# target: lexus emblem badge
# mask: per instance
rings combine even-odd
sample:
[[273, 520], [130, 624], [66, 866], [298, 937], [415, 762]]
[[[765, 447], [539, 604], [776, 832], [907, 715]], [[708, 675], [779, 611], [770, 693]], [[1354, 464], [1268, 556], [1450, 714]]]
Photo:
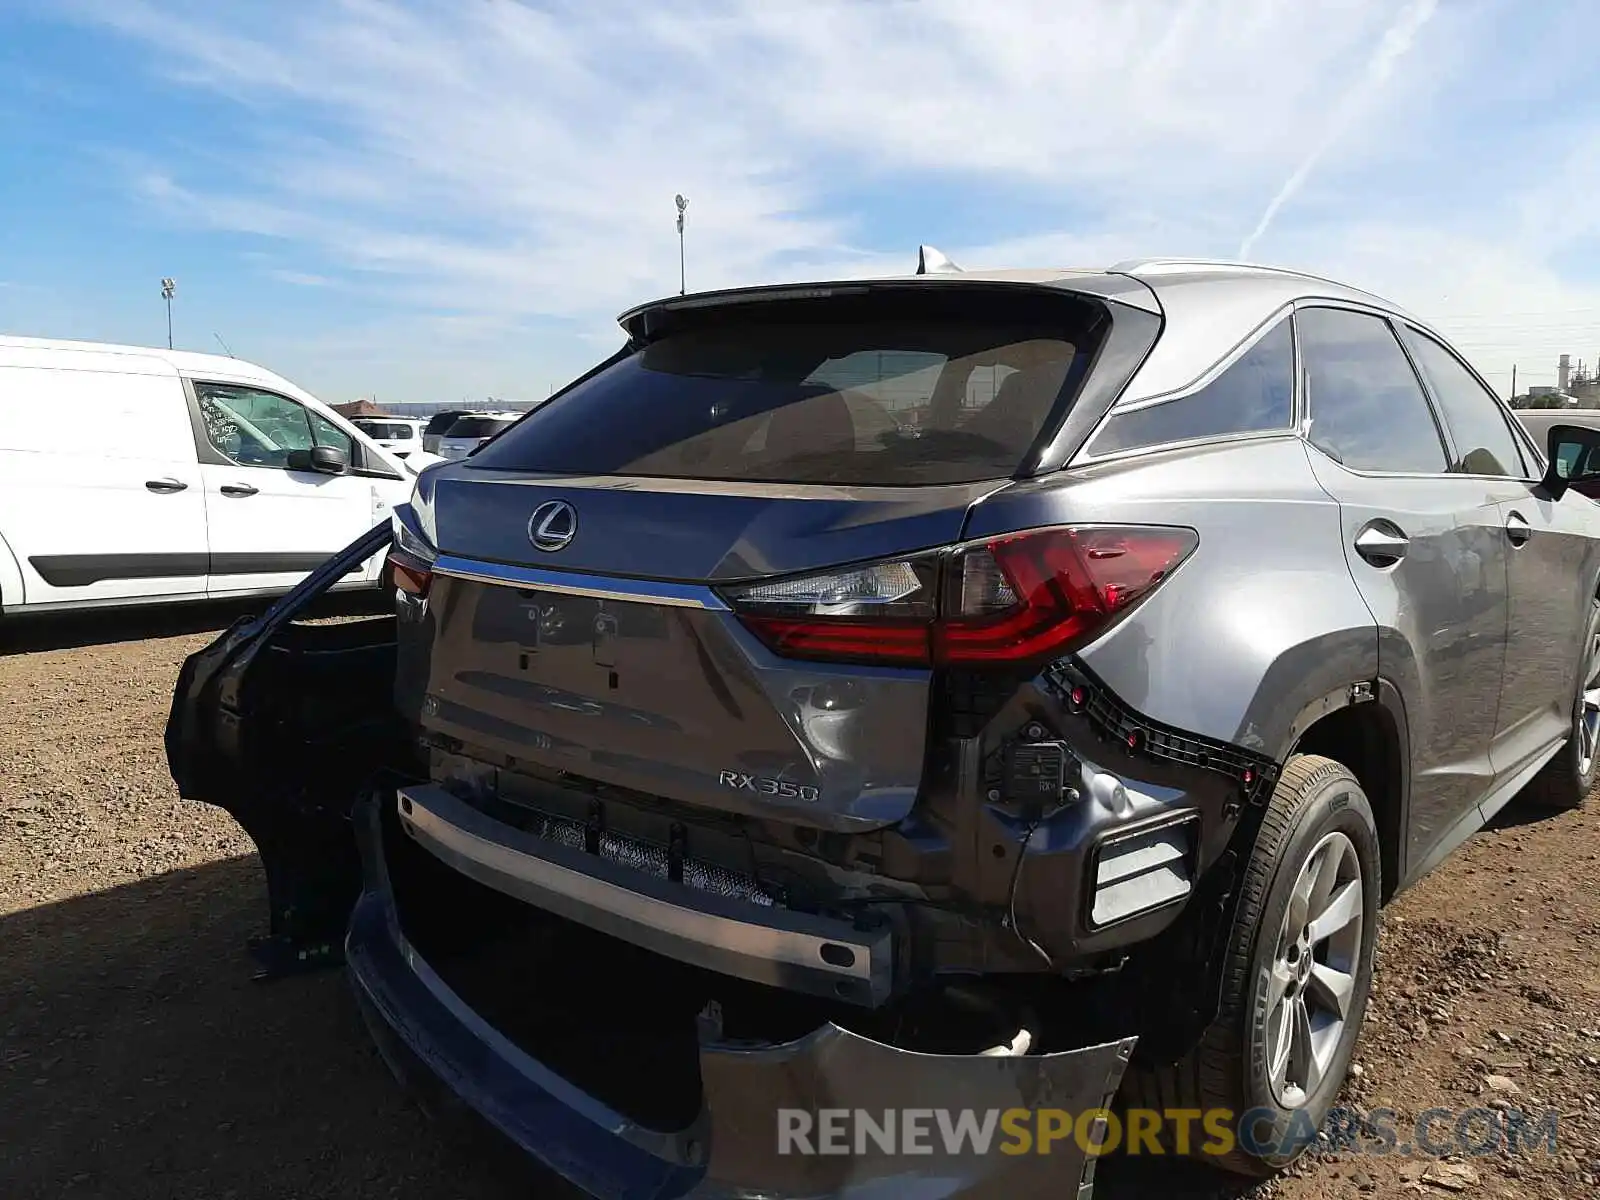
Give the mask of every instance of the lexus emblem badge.
[[562, 500], [551, 500], [543, 503], [535, 508], [528, 522], [528, 537], [535, 549], [548, 553], [558, 552], [566, 547], [576, 535], [577, 519], [575, 510], [571, 504]]

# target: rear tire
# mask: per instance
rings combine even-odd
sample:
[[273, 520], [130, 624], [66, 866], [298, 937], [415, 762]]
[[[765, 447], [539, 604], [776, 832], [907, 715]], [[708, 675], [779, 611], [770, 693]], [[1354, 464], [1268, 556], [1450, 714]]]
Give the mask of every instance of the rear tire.
[[1572, 732], [1567, 742], [1522, 791], [1521, 799], [1536, 807], [1560, 811], [1580, 809], [1595, 785], [1600, 763], [1600, 597], [1592, 601], [1585, 637], [1579, 648], [1581, 659], [1577, 693], [1574, 703]]
[[[1167, 1067], [1130, 1070], [1122, 1095], [1129, 1108], [1228, 1110], [1239, 1142], [1229, 1154], [1205, 1153], [1206, 1163], [1254, 1178], [1280, 1171], [1309, 1147], [1310, 1135], [1320, 1130], [1343, 1083], [1366, 1010], [1371, 984], [1381, 880], [1378, 836], [1372, 810], [1358, 782], [1342, 763], [1308, 754], [1290, 759], [1273, 791], [1241, 879], [1237, 911], [1227, 942], [1219, 1017], [1185, 1058]], [[1168, 1152], [1177, 1152], [1166, 1120], [1160, 1123]], [[1188, 1152], [1195, 1154], [1207, 1141], [1194, 1136]]]

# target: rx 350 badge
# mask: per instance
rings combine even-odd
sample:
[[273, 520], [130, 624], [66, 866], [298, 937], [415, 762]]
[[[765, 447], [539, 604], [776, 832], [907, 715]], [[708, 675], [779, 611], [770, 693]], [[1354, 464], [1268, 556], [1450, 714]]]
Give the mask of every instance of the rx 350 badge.
[[734, 790], [749, 791], [762, 795], [811, 803], [819, 800], [819, 789], [815, 786], [741, 772], [724, 770], [719, 773], [718, 780], [721, 786]]

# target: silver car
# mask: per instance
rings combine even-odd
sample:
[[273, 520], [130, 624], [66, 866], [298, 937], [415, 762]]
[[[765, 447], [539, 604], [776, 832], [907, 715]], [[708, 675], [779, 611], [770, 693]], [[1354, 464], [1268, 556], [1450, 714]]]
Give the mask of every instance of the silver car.
[[503, 413], [469, 413], [460, 415], [445, 431], [438, 443], [437, 455], [448, 460], [459, 460], [470, 456], [489, 440], [514, 424], [522, 414], [513, 412]]
[[[229, 808], [262, 847], [275, 924], [261, 951], [273, 971], [346, 958], [375, 1035], [408, 1079], [447, 1088], [538, 1161], [595, 1195], [1089, 1195], [1093, 1166], [1080, 1134], [1045, 1153], [990, 1153], [934, 1136], [928, 1156], [902, 1155], [876, 1131], [819, 1153], [819, 1113], [1091, 1112], [1112, 1101], [1157, 1112], [1159, 1140], [1177, 1144], [1180, 1112], [1226, 1113], [1231, 1139], [1207, 1157], [1245, 1175], [1282, 1168], [1334, 1105], [1368, 1004], [1379, 907], [1432, 868], [1517, 795], [1556, 808], [1580, 805], [1593, 785], [1600, 702], [1600, 507], [1568, 489], [1600, 479], [1600, 433], [1557, 424], [1539, 446], [1436, 330], [1376, 296], [1300, 273], [1219, 263], [1143, 259], [1102, 270], [959, 272], [929, 254], [917, 276], [672, 297], [624, 313], [625, 347], [469, 459], [424, 470], [411, 502], [263, 619], [237, 628], [186, 664], [174, 701], [168, 753], [183, 794]], [[312, 596], [388, 543], [396, 615], [322, 627], [294, 620]]]

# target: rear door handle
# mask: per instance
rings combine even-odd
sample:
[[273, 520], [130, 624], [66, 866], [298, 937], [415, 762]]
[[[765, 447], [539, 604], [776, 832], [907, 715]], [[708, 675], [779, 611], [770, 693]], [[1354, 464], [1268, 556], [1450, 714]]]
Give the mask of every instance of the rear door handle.
[[232, 497], [248, 497], [258, 494], [259, 489], [245, 484], [224, 484], [218, 489], [222, 495]]
[[167, 494], [180, 492], [186, 489], [188, 485], [184, 482], [170, 477], [166, 477], [146, 481], [144, 486], [150, 491], [160, 494]]
[[1409, 540], [1400, 529], [1387, 522], [1374, 522], [1363, 529], [1354, 540], [1354, 549], [1364, 560], [1377, 567], [1389, 567], [1400, 561], [1409, 550]]
[[1513, 511], [1506, 520], [1506, 533], [1508, 538], [1514, 546], [1520, 547], [1530, 540], [1533, 530], [1529, 523], [1518, 513]]

